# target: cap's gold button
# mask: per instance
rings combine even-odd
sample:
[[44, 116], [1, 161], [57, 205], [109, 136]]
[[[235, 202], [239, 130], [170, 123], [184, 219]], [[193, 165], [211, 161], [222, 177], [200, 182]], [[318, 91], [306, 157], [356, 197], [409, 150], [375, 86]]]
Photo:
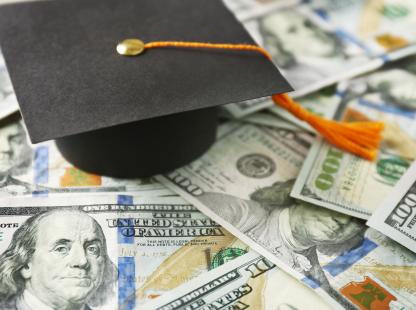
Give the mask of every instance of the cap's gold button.
[[135, 56], [141, 54], [144, 50], [145, 49], [144, 42], [138, 39], [125, 39], [117, 45], [116, 49], [117, 51], [120, 55], [129, 56]]

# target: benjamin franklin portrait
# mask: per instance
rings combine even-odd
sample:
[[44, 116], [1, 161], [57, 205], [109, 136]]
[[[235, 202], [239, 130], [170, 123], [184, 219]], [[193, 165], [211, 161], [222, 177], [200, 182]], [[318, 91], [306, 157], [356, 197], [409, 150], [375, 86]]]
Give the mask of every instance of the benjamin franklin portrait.
[[105, 305], [114, 294], [116, 275], [116, 269], [108, 256], [105, 236], [99, 223], [83, 211], [69, 209], [56, 209], [40, 213], [29, 218], [16, 230], [8, 247], [0, 256], [0, 309], [33, 310], [43, 309], [52, 310], [64, 309], [81, 310], [88, 310], [94, 307]]
[[29, 144], [29, 142], [20, 117], [19, 115], [15, 114], [0, 121], [0, 191], [10, 194], [28, 194], [31, 190], [31, 186], [15, 178], [21, 175], [27, 173], [32, 166], [33, 151]]
[[295, 88], [306, 86], [311, 82], [317, 82], [333, 74], [338, 73], [339, 68], [345, 68], [350, 59], [348, 49], [342, 40], [338, 38], [335, 34], [322, 29], [317, 25], [311, 22], [309, 18], [293, 10], [285, 10], [266, 15], [258, 20], [258, 27], [262, 40], [262, 45], [269, 51], [272, 56], [273, 60], [279, 68], [283, 69], [289, 80]]
[[295, 200], [289, 196], [295, 180], [289, 180], [285, 182], [276, 182], [269, 186], [260, 188], [250, 194], [250, 200], [243, 199], [225, 194], [207, 192], [198, 197], [203, 203], [228, 222], [273, 254], [292, 268], [305, 275], [329, 294], [341, 302], [346, 309], [353, 309], [352, 305], [339, 294], [330, 284], [322, 268], [319, 258], [318, 253], [322, 253], [326, 255], [340, 255], [360, 245], [363, 240], [366, 226], [359, 220], [343, 214]]

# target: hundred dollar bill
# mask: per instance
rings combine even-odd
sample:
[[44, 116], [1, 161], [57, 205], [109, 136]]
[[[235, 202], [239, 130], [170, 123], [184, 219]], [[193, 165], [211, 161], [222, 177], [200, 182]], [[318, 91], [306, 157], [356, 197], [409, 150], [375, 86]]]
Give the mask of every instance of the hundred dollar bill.
[[180, 197], [159, 197], [120, 195], [104, 195], [106, 196], [81, 197], [11, 198], [0, 203], [0, 309], [123, 309], [141, 309], [141, 305], [173, 289], [189, 280], [248, 252], [250, 248]]
[[300, 131], [303, 129], [298, 126], [273, 113], [269, 110], [264, 110], [254, 113], [243, 118], [237, 121], [244, 122], [266, 126], [285, 129], [295, 131]]
[[414, 162], [392, 191], [380, 206], [376, 209], [371, 218], [367, 221], [367, 225], [376, 229], [416, 253], [416, 162]]
[[16, 112], [19, 108], [16, 97], [14, 93], [13, 87], [6, 67], [2, 53], [0, 52], [0, 119], [4, 118]]
[[271, 10], [275, 10], [293, 6], [301, 2], [298, 0], [239, 0], [222, 0], [225, 4], [235, 15], [241, 22], [254, 16], [261, 15]]
[[263, 98], [258, 98], [237, 103], [226, 104], [223, 108], [223, 110], [227, 116], [230, 116], [236, 118], [241, 118], [254, 113], [263, 109], [268, 108], [274, 105], [274, 104], [270, 97], [261, 97]]
[[[291, 96], [298, 98], [344, 79], [364, 73], [379, 67], [383, 64], [383, 60], [368, 54], [360, 45], [339, 34], [336, 30], [318, 19], [304, 6], [298, 6], [287, 9], [271, 11], [244, 21], [244, 25], [259, 45], [263, 46], [271, 55], [274, 62], [295, 89]], [[226, 109], [235, 117], [242, 117], [262, 108], [273, 105], [271, 100], [262, 99], [254, 101], [227, 105]]]
[[251, 252], [231, 262], [197, 278], [164, 295], [156, 300], [145, 305], [143, 310], [188, 309], [241, 309], [286, 310], [317, 309], [332, 309], [318, 295], [279, 269], [269, 261], [255, 253]]
[[217, 141], [204, 156], [188, 165], [157, 178], [248, 245], [253, 249], [281, 268], [307, 284], [324, 297], [337, 302], [347, 309], [378, 307], [412, 309], [416, 304], [416, 256], [404, 248], [375, 231], [367, 228], [363, 222], [355, 218], [293, 199], [289, 194], [309, 147], [309, 135], [304, 132], [295, 132], [282, 129], [245, 124], [217, 140]]
[[310, 7], [316, 14], [320, 18], [333, 25], [344, 35], [354, 41], [359, 42], [369, 51], [374, 54], [381, 54], [394, 50], [404, 48], [412, 44], [416, 43], [416, 3], [412, 0], [372, 0], [368, 1], [354, 0], [314, 0], [309, 3]]
[[381, 148], [377, 159], [373, 162], [362, 159], [349, 153], [344, 152], [319, 139], [314, 143], [298, 177], [291, 195], [296, 198], [357, 217], [367, 219], [390, 191], [416, 157], [416, 56], [393, 64], [371, 74], [340, 84], [339, 93], [343, 95], [336, 117], [347, 121], [374, 120], [380, 120], [384, 122], [385, 126]]
[[118, 179], [87, 173], [76, 168], [66, 161], [61, 155], [53, 141], [32, 145], [29, 140], [21, 120], [18, 115], [13, 115], [5, 119], [0, 121], [0, 199], [9, 196], [58, 194], [110, 192], [157, 189], [162, 191], [165, 187], [156, 182], [149, 179], [136, 179], [128, 180]]

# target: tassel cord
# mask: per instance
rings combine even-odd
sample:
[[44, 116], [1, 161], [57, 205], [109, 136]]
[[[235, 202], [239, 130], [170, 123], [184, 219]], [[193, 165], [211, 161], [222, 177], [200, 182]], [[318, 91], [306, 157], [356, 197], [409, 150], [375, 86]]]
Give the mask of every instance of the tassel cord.
[[272, 59], [271, 55], [264, 49], [258, 46], [249, 44], [235, 44], [215, 43], [195, 42], [173, 41], [161, 41], [157, 42], [153, 42], [147, 43], [144, 46], [145, 49], [160, 48], [170, 47], [183, 48], [199, 48], [218, 49], [235, 50], [248, 51], [252, 51], [260, 53], [270, 60]]
[[[277, 94], [272, 96], [274, 103], [292, 114], [299, 119], [308, 123], [330, 143], [341, 149], [352, 153], [369, 160], [374, 160], [377, 156], [377, 151], [382, 138], [381, 134], [385, 125], [381, 122], [358, 122], [348, 123], [325, 119], [310, 112], [293, 100], [286, 94]], [[259, 46], [248, 44], [207, 43], [203, 42], [167, 41], [160, 41], [158, 42], [151, 42], [144, 44], [144, 50], [148, 49], [172, 47], [177, 48], [221, 49], [230, 50], [251, 51], [259, 53], [266, 57], [267, 59], [272, 60], [271, 56], [266, 50]]]

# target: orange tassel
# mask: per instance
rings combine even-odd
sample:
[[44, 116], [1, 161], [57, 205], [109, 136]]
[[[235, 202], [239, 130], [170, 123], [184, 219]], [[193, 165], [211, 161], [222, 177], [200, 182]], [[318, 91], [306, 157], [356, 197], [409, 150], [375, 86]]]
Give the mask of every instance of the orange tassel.
[[353, 123], [340, 122], [325, 119], [310, 112], [294, 101], [286, 94], [278, 94], [272, 96], [274, 103], [288, 111], [299, 119], [308, 123], [323, 137], [330, 143], [341, 149], [352, 153], [363, 158], [370, 160], [374, 160], [377, 156], [379, 145], [382, 139], [381, 133], [384, 128], [384, 124], [381, 122], [351, 122]]
[[[283, 108], [291, 113], [298, 118], [308, 123], [330, 143], [341, 149], [352, 153], [368, 160], [374, 160], [377, 156], [378, 148], [382, 138], [381, 134], [385, 125], [381, 122], [358, 122], [348, 123], [325, 119], [310, 112], [294, 101], [286, 94], [275, 94], [272, 98], [275, 104]], [[135, 44], [140, 44], [140, 51], [134, 54], [125, 54], [128, 55], [136, 55], [147, 49], [170, 47], [183, 48], [196, 48], [219, 49], [250, 51], [259, 53], [271, 60], [270, 54], [264, 49], [256, 45], [248, 44], [232, 44], [196, 42], [172, 41], [165, 41], [151, 42], [144, 44], [141, 40], [136, 40]]]

